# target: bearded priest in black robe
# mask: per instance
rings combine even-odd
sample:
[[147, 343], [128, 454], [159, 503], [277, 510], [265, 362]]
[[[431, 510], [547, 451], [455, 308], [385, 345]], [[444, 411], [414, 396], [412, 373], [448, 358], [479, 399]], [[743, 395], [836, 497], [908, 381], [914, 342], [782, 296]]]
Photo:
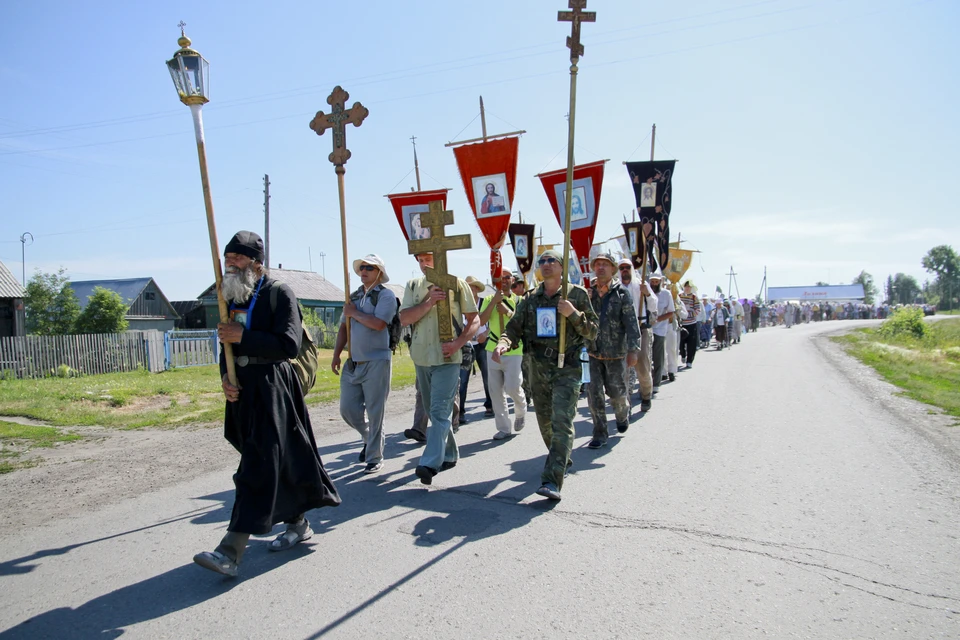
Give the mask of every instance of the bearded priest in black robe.
[[313, 535], [304, 513], [319, 507], [340, 505], [341, 500], [319, 457], [299, 378], [288, 360], [297, 356], [301, 345], [302, 325], [297, 299], [289, 287], [270, 278], [263, 264], [263, 242], [256, 233], [240, 230], [226, 246], [224, 255], [226, 268], [221, 290], [230, 307], [231, 322], [218, 324], [219, 341], [232, 344], [236, 363], [238, 386], [229, 384], [223, 353], [220, 360], [222, 387], [226, 398], [225, 437], [242, 455], [234, 479], [236, 494], [227, 533], [215, 551], [197, 554], [193, 559], [200, 566], [228, 576], [236, 575], [250, 535], [268, 535], [276, 523], [285, 522], [287, 528], [268, 545], [270, 550], [283, 551]]

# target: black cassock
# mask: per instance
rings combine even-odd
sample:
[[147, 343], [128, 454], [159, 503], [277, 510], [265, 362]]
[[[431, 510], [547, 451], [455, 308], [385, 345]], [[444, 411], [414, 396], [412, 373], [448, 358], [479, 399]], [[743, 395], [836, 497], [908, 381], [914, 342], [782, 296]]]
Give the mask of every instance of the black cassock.
[[[275, 313], [270, 306], [271, 279], [264, 278], [250, 317], [250, 329], [244, 329], [241, 342], [233, 345], [234, 357], [246, 356], [274, 362], [267, 364], [250, 364], [236, 367], [240, 391], [239, 402], [226, 403], [224, 436], [241, 454], [240, 464], [234, 478], [236, 494], [228, 531], [261, 535], [268, 534], [276, 523], [293, 520], [310, 509], [339, 505], [341, 500], [320, 459], [298, 377], [287, 359], [297, 356], [301, 343], [302, 325], [296, 298], [288, 286], [280, 283]], [[221, 353], [221, 375], [227, 370]]]

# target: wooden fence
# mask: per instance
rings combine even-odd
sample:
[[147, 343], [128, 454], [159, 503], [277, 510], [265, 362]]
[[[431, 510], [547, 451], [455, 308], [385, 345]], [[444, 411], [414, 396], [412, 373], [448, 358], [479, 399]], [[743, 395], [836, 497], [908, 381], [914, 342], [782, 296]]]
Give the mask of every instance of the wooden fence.
[[164, 334], [158, 331], [145, 331], [110, 334], [52, 336], [0, 337], [0, 377], [32, 378], [52, 376], [91, 375], [145, 369], [155, 373], [165, 369], [164, 346]]

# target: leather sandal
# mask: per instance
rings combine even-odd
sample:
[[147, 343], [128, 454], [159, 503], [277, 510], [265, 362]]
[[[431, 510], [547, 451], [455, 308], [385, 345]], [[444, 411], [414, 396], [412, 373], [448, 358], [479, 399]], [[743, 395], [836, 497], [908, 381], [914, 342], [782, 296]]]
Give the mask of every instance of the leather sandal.
[[288, 529], [272, 540], [268, 546], [270, 551], [284, 551], [291, 548], [300, 542], [307, 540], [312, 537], [313, 533], [308, 521], [304, 520], [302, 525], [288, 525]]

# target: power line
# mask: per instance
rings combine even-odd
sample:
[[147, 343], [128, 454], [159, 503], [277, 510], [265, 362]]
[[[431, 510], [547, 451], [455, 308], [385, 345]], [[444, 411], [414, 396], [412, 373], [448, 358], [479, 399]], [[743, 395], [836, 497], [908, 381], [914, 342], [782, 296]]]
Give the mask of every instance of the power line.
[[[508, 50], [470, 56], [458, 59], [431, 63], [414, 67], [401, 68], [353, 78], [346, 81], [354, 86], [394, 80], [400, 80], [432, 73], [454, 71], [475, 66], [504, 62], [553, 53], [560, 49], [555, 40]], [[0, 134], [0, 138], [23, 137], [88, 129], [124, 124], [130, 124], [179, 115], [180, 110], [167, 110], [75, 124], [31, 129]], [[303, 95], [318, 91], [327, 91], [329, 82], [274, 92], [266, 96], [262, 94], [225, 100], [208, 107], [212, 110], [242, 106]], [[746, 9], [783, 0], [765, 0], [686, 17], [680, 17], [598, 33], [599, 37], [692, 20]], [[644, 33], [628, 38], [608, 41], [600, 40], [594, 42], [594, 46], [610, 44], [653, 35], [663, 35], [693, 28], [701, 28], [745, 20], [805, 8], [810, 5], [802, 7], [785, 9], [775, 12], [771, 12], [653, 33]], [[526, 55], [508, 55], [540, 49], [546, 47], [550, 50]], [[469, 64], [462, 63], [480, 60], [486, 58], [495, 59]]]

